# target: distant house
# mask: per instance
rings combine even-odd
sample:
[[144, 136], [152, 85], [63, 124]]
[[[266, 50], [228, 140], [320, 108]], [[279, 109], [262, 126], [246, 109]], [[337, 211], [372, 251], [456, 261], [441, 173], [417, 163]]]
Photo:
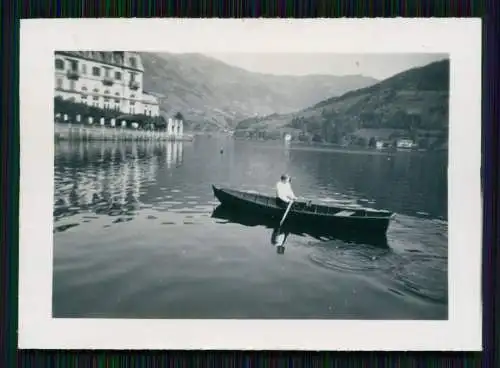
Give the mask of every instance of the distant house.
[[399, 139], [396, 144], [397, 148], [408, 149], [416, 147], [416, 145], [413, 140], [404, 138], [406, 139]]
[[386, 140], [377, 140], [375, 144], [376, 149], [382, 149], [391, 147], [391, 142]]

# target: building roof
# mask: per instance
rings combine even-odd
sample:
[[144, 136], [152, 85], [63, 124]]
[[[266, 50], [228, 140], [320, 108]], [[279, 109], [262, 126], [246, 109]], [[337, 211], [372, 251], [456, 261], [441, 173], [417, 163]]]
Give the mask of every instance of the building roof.
[[145, 71], [143, 69], [142, 61], [139, 54], [134, 52], [122, 51], [56, 51], [55, 54], [65, 55], [98, 62], [116, 66], [123, 67], [136, 70], [141, 72]]

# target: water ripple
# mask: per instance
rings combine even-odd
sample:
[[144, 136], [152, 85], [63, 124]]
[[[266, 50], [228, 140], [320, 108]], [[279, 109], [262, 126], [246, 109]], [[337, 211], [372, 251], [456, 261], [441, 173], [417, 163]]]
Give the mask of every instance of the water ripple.
[[346, 244], [340, 241], [327, 242], [320, 245], [314, 243], [314, 247], [309, 256], [310, 261], [321, 267], [336, 271], [347, 272], [361, 272], [377, 270], [384, 266], [384, 261], [387, 261], [386, 255], [388, 254], [388, 250], [366, 245], [356, 245]]
[[[364, 245], [356, 245], [344, 243], [339, 241], [322, 243], [312, 242], [308, 259], [315, 265], [328, 270], [360, 276], [370, 277], [372, 281], [388, 291], [404, 297], [410, 295], [420, 299], [443, 304], [447, 304], [447, 263], [446, 236], [438, 243], [434, 233], [441, 233], [446, 224], [440, 221], [433, 221], [403, 216], [399, 223], [399, 227], [391, 233], [393, 248], [385, 249]], [[396, 233], [398, 238], [393, 239]], [[405, 246], [398, 247], [401, 243]], [[408, 248], [411, 243], [412, 247]]]

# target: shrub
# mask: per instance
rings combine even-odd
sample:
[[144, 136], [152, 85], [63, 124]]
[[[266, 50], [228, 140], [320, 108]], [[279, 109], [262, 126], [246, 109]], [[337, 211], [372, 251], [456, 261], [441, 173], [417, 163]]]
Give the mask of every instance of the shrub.
[[[58, 96], [54, 98], [54, 113], [68, 114], [71, 119], [74, 119], [77, 115], [81, 115], [83, 121], [89, 117], [93, 117], [95, 121], [103, 117], [108, 121], [113, 118], [125, 115], [127, 115], [118, 110], [110, 109], [104, 109], [97, 107], [62, 99], [62, 98]], [[132, 121], [136, 121], [141, 128], [154, 124], [155, 127], [159, 128], [163, 128], [167, 126], [165, 119], [161, 116], [153, 117], [142, 114], [129, 115], [129, 118], [125, 120]]]

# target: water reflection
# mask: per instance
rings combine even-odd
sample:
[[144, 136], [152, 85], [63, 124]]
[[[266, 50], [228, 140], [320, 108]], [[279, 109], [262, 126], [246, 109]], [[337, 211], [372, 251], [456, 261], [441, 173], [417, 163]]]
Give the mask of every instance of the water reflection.
[[128, 216], [128, 222], [132, 219], [138, 209], [149, 204], [149, 199], [142, 200], [149, 187], [156, 184], [158, 172], [163, 165], [169, 167], [183, 165], [183, 142], [159, 142], [117, 143], [101, 142], [97, 143], [81, 142], [65, 142], [57, 145], [55, 160], [55, 174], [54, 217], [55, 221], [83, 212], [92, 212], [96, 214], [106, 214], [110, 216]]
[[174, 165], [178, 166], [182, 165], [183, 149], [183, 142], [169, 142], [166, 146], [166, 160], [167, 168], [171, 168]]
[[383, 235], [375, 237], [371, 234], [344, 232], [340, 228], [336, 231], [331, 229], [331, 227], [326, 228], [313, 222], [307, 223], [292, 223], [285, 221], [279, 229], [279, 223], [282, 218], [272, 218], [261, 216], [253, 216], [240, 211], [235, 211], [228, 207], [223, 205], [218, 205], [212, 213], [212, 218], [223, 219], [230, 222], [248, 227], [254, 227], [261, 226], [266, 228], [273, 229], [271, 243], [277, 242], [281, 239], [286, 240], [290, 234], [302, 237], [307, 236], [320, 241], [341, 240], [348, 243], [359, 244], [370, 244], [384, 248], [388, 247], [387, 237]]
[[[375, 208], [388, 210], [392, 212], [438, 218], [447, 219], [447, 158], [445, 153], [429, 153], [399, 152], [391, 154], [351, 153], [347, 150], [333, 153], [319, 150], [297, 150], [292, 149], [289, 154], [292, 165], [299, 168], [316, 181], [315, 191], [324, 197], [336, 193], [347, 201], [364, 205], [369, 204]], [[301, 191], [307, 191], [311, 187], [310, 183], [305, 184], [300, 176], [295, 183]]]
[[290, 233], [285, 231], [282, 228], [278, 227], [273, 230], [271, 237], [271, 244], [275, 246], [278, 254], [284, 254], [285, 248], [285, 243]]

